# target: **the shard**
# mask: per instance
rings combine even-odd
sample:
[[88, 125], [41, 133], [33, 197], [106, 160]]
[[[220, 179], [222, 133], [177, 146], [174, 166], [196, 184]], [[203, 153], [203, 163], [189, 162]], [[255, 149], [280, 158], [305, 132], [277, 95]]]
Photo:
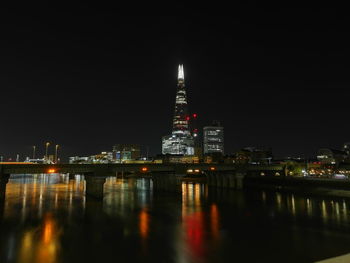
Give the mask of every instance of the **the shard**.
[[173, 126], [172, 135], [164, 136], [162, 140], [162, 154], [183, 155], [194, 155], [194, 140], [191, 134], [189, 127], [190, 115], [189, 117], [188, 110], [187, 97], [185, 87], [184, 74], [184, 70], [183, 65], [179, 65], [178, 72], [178, 79], [175, 106], [173, 121]]

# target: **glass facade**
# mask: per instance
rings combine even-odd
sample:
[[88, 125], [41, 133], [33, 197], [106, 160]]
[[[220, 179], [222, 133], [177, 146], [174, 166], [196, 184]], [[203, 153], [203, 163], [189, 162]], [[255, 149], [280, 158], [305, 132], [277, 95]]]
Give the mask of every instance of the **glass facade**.
[[114, 146], [113, 147], [113, 159], [120, 162], [127, 160], [136, 160], [140, 159], [141, 155], [140, 146], [135, 144], [118, 144]]
[[187, 138], [183, 136], [175, 135], [177, 134], [171, 134], [173, 135], [164, 136], [162, 142], [162, 153], [165, 154], [188, 155], [192, 155], [194, 154], [194, 150], [193, 139], [192, 137]]
[[225, 154], [224, 153], [224, 131], [223, 127], [219, 126], [207, 126], [203, 128], [204, 140], [204, 154], [217, 153]]
[[178, 80], [176, 98], [175, 104], [175, 108], [173, 120], [173, 126], [172, 135], [164, 136], [162, 140], [162, 154], [171, 154], [194, 155], [194, 140], [189, 128], [189, 122], [190, 118], [188, 112], [187, 98], [184, 81], [184, 72], [183, 65], [179, 65], [178, 74]]

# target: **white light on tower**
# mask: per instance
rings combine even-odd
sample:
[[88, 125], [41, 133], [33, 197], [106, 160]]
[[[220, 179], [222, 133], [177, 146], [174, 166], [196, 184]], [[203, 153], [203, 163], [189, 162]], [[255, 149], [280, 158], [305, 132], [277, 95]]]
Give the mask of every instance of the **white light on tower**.
[[183, 65], [179, 65], [178, 70], [178, 79], [180, 79], [184, 80], [184, 72]]

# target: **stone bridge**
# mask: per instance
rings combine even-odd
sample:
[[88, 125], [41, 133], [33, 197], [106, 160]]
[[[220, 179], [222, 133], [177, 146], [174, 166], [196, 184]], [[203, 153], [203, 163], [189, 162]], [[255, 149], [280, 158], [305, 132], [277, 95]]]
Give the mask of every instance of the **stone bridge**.
[[277, 173], [284, 176], [285, 168], [281, 165], [249, 165], [241, 166], [233, 164], [57, 164], [53, 165], [49, 164], [0, 164], [0, 199], [5, 193], [6, 185], [11, 174], [46, 174], [57, 173], [74, 175], [79, 174], [83, 174], [86, 182], [86, 195], [101, 199], [103, 196], [103, 188], [106, 178], [110, 176], [115, 176], [119, 173], [125, 173], [125, 172], [148, 176], [152, 178], [154, 190], [172, 191], [177, 192], [181, 191], [181, 181], [184, 176], [194, 174], [203, 174], [207, 179], [208, 185], [214, 187], [224, 187], [238, 189], [243, 188], [243, 180], [245, 176], [267, 175], [269, 174], [274, 175]]

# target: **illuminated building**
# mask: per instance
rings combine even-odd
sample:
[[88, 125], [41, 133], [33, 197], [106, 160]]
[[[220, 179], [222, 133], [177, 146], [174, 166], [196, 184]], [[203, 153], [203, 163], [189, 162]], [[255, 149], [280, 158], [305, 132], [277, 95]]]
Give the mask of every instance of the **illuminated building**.
[[69, 163], [87, 163], [91, 164], [96, 163], [112, 163], [113, 161], [113, 156], [112, 152], [101, 152], [101, 154], [94, 155], [87, 157], [78, 157], [80, 156], [69, 157]]
[[195, 156], [200, 159], [204, 158], [203, 157], [203, 150], [202, 145], [199, 134], [199, 131], [197, 127], [197, 119], [198, 115], [195, 113], [191, 115], [190, 124], [190, 126], [192, 134], [194, 141], [194, 156]]
[[[176, 96], [175, 109], [174, 113], [172, 135], [163, 136], [162, 141], [162, 154], [181, 155], [194, 155], [194, 138], [192, 134], [191, 135], [189, 120], [190, 122], [190, 117], [188, 113], [188, 107], [187, 98], [184, 81], [184, 72], [183, 65], [179, 65], [178, 72], [178, 80]], [[195, 136], [197, 136], [197, 132], [195, 132]]]
[[163, 155], [162, 160], [163, 163], [199, 163], [199, 157], [195, 155]]
[[[78, 157], [80, 156], [69, 157], [69, 163], [91, 163], [89, 164], [96, 163], [123, 163], [130, 162], [138, 160], [140, 160], [140, 147], [139, 145], [129, 144], [118, 144], [114, 146], [113, 147], [113, 151], [111, 152], [102, 152], [99, 154], [94, 155], [86, 157]], [[145, 161], [141, 162], [139, 163], [144, 163]]]
[[140, 154], [140, 147], [139, 145], [131, 144], [118, 144], [114, 146], [113, 147], [113, 159], [118, 162], [120, 162], [132, 160], [136, 160], [140, 159], [141, 155]]
[[216, 154], [218, 153], [222, 155], [224, 154], [224, 129], [220, 124], [219, 122], [214, 122], [212, 126], [207, 126], [203, 128], [204, 150], [204, 154]]
[[345, 144], [344, 142], [343, 149], [342, 150], [346, 152], [347, 155], [350, 155], [350, 142], [346, 142]]
[[112, 163], [113, 161], [113, 156], [112, 152], [101, 152], [101, 154], [97, 154], [97, 155], [90, 156], [91, 162], [92, 163]]
[[250, 163], [251, 164], [270, 164], [273, 158], [272, 152], [272, 148], [263, 149], [259, 149], [255, 147], [245, 147], [236, 153], [236, 162], [240, 164]]
[[77, 163], [90, 163], [89, 161], [89, 157], [84, 157], [76, 156], [72, 156], [74, 157], [69, 157], [69, 162], [70, 164]]
[[45, 159], [44, 158], [40, 159], [38, 158], [34, 159], [30, 159], [28, 156], [24, 162], [34, 163], [43, 164], [45, 163]]
[[347, 158], [347, 153], [344, 151], [333, 149], [327, 148], [323, 148], [318, 150], [317, 159], [323, 164], [338, 164], [344, 162]]

